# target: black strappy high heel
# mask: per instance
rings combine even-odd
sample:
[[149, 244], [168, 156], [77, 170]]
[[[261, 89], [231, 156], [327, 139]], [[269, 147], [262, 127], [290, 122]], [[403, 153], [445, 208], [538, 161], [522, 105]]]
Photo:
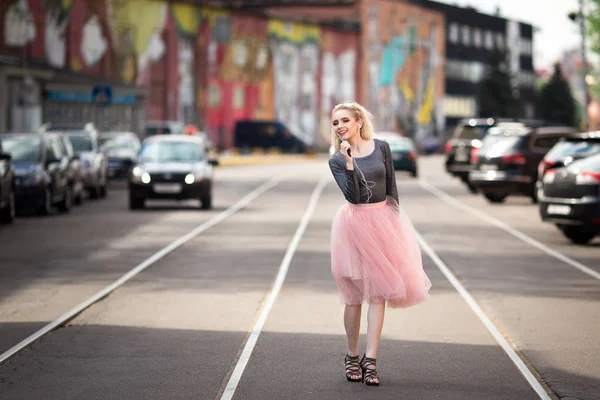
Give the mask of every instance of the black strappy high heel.
[[363, 380], [367, 386], [379, 386], [380, 380], [377, 373], [376, 366], [376, 358], [370, 358], [365, 355], [360, 362], [361, 370], [362, 368]]
[[[353, 382], [362, 382], [363, 378], [361, 367], [359, 361], [359, 356], [351, 356], [348, 354], [346, 354], [345, 359], [345, 365], [346, 377], [348, 381]], [[361, 375], [357, 378], [353, 377], [357, 375]]]

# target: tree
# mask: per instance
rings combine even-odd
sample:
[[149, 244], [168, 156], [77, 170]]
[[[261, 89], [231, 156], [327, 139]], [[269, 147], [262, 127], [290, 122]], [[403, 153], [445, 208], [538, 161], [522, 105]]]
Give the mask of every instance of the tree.
[[576, 109], [576, 105], [569, 84], [564, 77], [559, 63], [554, 65], [554, 72], [547, 84], [543, 87], [539, 96], [537, 107], [537, 113], [540, 118], [547, 121], [564, 124], [570, 126], [576, 126], [577, 122]]
[[520, 99], [515, 96], [511, 81], [511, 76], [509, 70], [507, 59], [507, 52], [497, 49], [492, 52], [489, 62], [489, 67], [485, 77], [480, 84], [478, 97], [479, 113], [481, 117], [497, 117], [516, 118], [521, 116], [521, 104]]

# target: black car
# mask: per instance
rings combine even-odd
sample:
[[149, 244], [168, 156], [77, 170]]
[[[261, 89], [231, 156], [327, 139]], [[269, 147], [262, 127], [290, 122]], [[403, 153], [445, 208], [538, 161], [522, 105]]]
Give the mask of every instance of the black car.
[[106, 156], [100, 151], [98, 143], [98, 133], [95, 127], [92, 123], [87, 123], [81, 128], [75, 129], [71, 127], [65, 127], [53, 126], [46, 131], [68, 136], [75, 152], [80, 159], [85, 189], [87, 190], [91, 198], [106, 197], [108, 190], [108, 161]]
[[410, 173], [412, 177], [417, 177], [418, 173], [417, 161], [418, 155], [418, 151], [414, 142], [411, 138], [405, 137], [393, 132], [377, 132], [374, 137], [389, 143], [392, 156], [393, 166], [395, 171], [406, 171]]
[[63, 147], [63, 150], [69, 160], [68, 172], [69, 180], [69, 185], [70, 185], [74, 203], [79, 205], [83, 203], [85, 195], [85, 183], [83, 177], [83, 172], [80, 159], [73, 148], [70, 138], [66, 135], [60, 135], [61, 143]]
[[210, 209], [212, 205], [212, 191], [213, 167], [218, 165], [218, 161], [206, 159], [205, 142], [198, 137], [179, 135], [161, 135], [145, 139], [140, 150], [138, 163], [132, 170], [129, 180], [129, 209], [135, 209], [144, 208], [146, 199], [168, 199], [175, 200], [196, 199], [200, 200], [202, 209]]
[[490, 202], [497, 203], [503, 202], [508, 195], [521, 195], [531, 197], [533, 201], [537, 202], [537, 195], [535, 185], [538, 173], [537, 169], [540, 162], [546, 154], [560, 139], [576, 132], [574, 128], [562, 126], [528, 126], [520, 124], [503, 124], [490, 129], [488, 135], [483, 139], [481, 149], [471, 158], [475, 168], [469, 173], [469, 180]]
[[5, 223], [12, 223], [15, 218], [15, 198], [14, 175], [14, 170], [11, 159], [11, 155], [2, 151], [2, 145], [0, 141], [0, 222]]
[[129, 132], [103, 132], [99, 134], [99, 143], [101, 151], [108, 157], [108, 174], [109, 178], [128, 178], [133, 167], [137, 162], [137, 155], [141, 147], [141, 142], [135, 133]]
[[39, 214], [46, 215], [51, 213], [53, 205], [57, 205], [61, 211], [68, 212], [72, 205], [72, 195], [69, 183], [69, 160], [63, 149], [59, 135], [43, 133], [0, 134], [0, 140], [3, 150], [11, 155], [15, 171], [15, 202], [18, 209], [35, 209]]
[[543, 221], [555, 223], [564, 235], [573, 242], [579, 244], [585, 244], [591, 241], [596, 235], [600, 234], [600, 153], [572, 163], [567, 167], [547, 170], [544, 176], [539, 200], [540, 204], [539, 208], [541, 217]]
[[476, 189], [470, 183], [468, 179], [469, 173], [473, 168], [471, 161], [471, 154], [481, 147], [481, 141], [487, 133], [488, 129], [496, 124], [496, 120], [492, 118], [471, 118], [461, 120], [455, 129], [450, 139], [446, 142], [445, 149], [446, 156], [445, 169], [449, 174], [459, 178], [464, 183], [465, 183], [471, 192], [476, 192]]
[[585, 132], [574, 134], [570, 136], [563, 138], [550, 149], [538, 166], [538, 178], [536, 184], [536, 191], [541, 190], [543, 176], [547, 170], [567, 166], [571, 163], [577, 160], [582, 159], [595, 154], [600, 153], [600, 132]]

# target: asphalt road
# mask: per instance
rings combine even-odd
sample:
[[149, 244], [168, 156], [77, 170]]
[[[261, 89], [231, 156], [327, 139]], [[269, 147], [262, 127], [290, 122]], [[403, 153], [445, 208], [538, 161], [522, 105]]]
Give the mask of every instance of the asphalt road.
[[[341, 306], [329, 266], [329, 236], [332, 217], [344, 201], [329, 173], [325, 159], [275, 166], [230, 167], [217, 169], [213, 210], [203, 212], [193, 201], [182, 204], [155, 201], [150, 209], [132, 213], [126, 207], [126, 190], [116, 184], [107, 199], [87, 202], [67, 215], [19, 218], [13, 226], [0, 226], [0, 354], [106, 287], [163, 248], [199, 226], [221, 215], [252, 191], [274, 178], [282, 179], [243, 207], [165, 255], [106, 297], [0, 366], [0, 399], [220, 399], [226, 387], [235, 387], [234, 399], [537, 399], [539, 395], [472, 309], [478, 305], [537, 383], [549, 391], [548, 399], [600, 399], [600, 280], [573, 265], [600, 272], [600, 239], [587, 246], [573, 246], [551, 225], [540, 222], [536, 207], [528, 199], [510, 198], [505, 204], [491, 205], [445, 174], [441, 157], [423, 157], [420, 161], [421, 182], [397, 173], [401, 202], [431, 252], [423, 251], [424, 265], [433, 284], [431, 300], [407, 310], [388, 310], [377, 363], [382, 385], [375, 388], [346, 381], [342, 373], [345, 344]], [[469, 305], [442, 271], [445, 265], [475, 302]], [[316, 205], [303, 231], [297, 232], [310, 205]], [[310, 197], [320, 181], [329, 180], [318, 197]], [[285, 278], [276, 298], [277, 278]]]

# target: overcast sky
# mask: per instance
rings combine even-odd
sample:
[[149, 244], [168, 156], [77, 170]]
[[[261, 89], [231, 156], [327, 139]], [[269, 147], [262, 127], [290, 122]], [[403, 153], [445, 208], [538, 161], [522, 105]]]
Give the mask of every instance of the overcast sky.
[[578, 10], [578, 0], [436, 0], [441, 2], [461, 6], [469, 5], [486, 14], [494, 14], [496, 7], [500, 7], [502, 17], [531, 24], [539, 30], [534, 35], [534, 64], [536, 69], [550, 66], [561, 56], [563, 51], [574, 48], [579, 48], [581, 43], [578, 25], [568, 20], [567, 13]]

